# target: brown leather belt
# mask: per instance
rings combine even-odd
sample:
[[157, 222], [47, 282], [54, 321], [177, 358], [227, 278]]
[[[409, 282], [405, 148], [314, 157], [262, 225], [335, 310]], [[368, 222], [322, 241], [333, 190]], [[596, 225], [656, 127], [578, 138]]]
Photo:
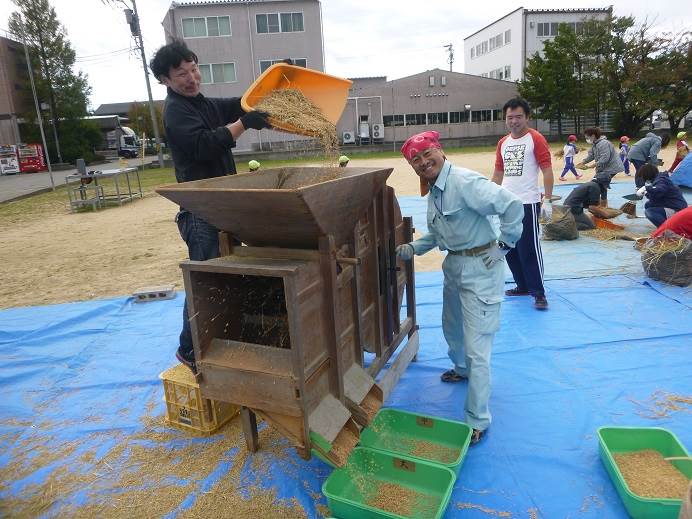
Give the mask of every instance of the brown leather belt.
[[465, 249], [457, 251], [448, 250], [448, 253], [453, 255], [468, 256], [478, 256], [482, 252], [490, 248], [495, 245], [496, 245], [497, 241], [493, 241], [486, 244], [476, 247], [468, 249]]

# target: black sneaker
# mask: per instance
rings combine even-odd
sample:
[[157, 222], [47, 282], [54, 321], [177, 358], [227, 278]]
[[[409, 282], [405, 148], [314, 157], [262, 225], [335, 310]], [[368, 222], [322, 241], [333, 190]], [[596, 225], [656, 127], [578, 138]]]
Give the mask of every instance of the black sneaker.
[[540, 310], [544, 310], [548, 308], [548, 303], [546, 298], [545, 295], [537, 295], [536, 297], [535, 295], [535, 300], [534, 304], [535, 308]]
[[505, 295], [508, 296], [525, 296], [530, 295], [528, 291], [521, 290], [516, 287], [515, 288], [509, 289], [505, 291]]
[[196, 364], [194, 358], [190, 359], [185, 356], [182, 352], [180, 348], [176, 352], [176, 357], [178, 361], [182, 364], [186, 366], [191, 370], [193, 374], [197, 375], [197, 371]]

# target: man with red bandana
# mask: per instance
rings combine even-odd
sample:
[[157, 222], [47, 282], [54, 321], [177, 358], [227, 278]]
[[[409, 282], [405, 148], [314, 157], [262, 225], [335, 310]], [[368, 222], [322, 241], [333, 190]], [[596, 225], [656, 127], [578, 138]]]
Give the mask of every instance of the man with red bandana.
[[[547, 309], [548, 304], [543, 283], [543, 261], [539, 236], [539, 216], [542, 210], [545, 219], [550, 220], [552, 213], [551, 199], [554, 181], [550, 151], [546, 139], [537, 131], [529, 127], [530, 107], [523, 98], [515, 98], [508, 101], [503, 108], [504, 117], [510, 134], [499, 140], [496, 151], [495, 171], [492, 177], [492, 181], [508, 189], [522, 200], [524, 209], [523, 232], [515, 248], [507, 256], [507, 262], [517, 286], [505, 292], [507, 296], [533, 295], [535, 308], [542, 310]], [[542, 201], [538, 185], [538, 174], [539, 170], [543, 176], [545, 194]]]
[[[240, 104], [240, 98], [208, 98], [200, 93], [201, 77], [197, 57], [183, 42], [175, 41], [158, 49], [149, 66], [157, 79], [168, 88], [163, 118], [166, 136], [173, 160], [177, 182], [185, 182], [237, 173], [232, 151], [240, 135], [250, 128], [258, 130], [269, 127], [266, 113], [254, 111], [245, 113]], [[181, 236], [186, 243], [190, 260], [203, 261], [219, 256], [218, 229], [181, 207], [175, 219]], [[196, 368], [190, 325], [185, 301], [183, 312], [183, 327], [180, 337], [180, 345], [176, 353], [177, 359], [195, 372]]]
[[[401, 245], [395, 250], [402, 260], [410, 260], [414, 254], [421, 255], [436, 247], [448, 253], [442, 265], [444, 277], [442, 328], [449, 347], [448, 354], [454, 367], [441, 375], [442, 382], [469, 381], [465, 405], [465, 421], [473, 428], [472, 443], [478, 443], [491, 423], [491, 415], [488, 407], [490, 392], [490, 356], [494, 334], [499, 328], [500, 307], [504, 282], [504, 257], [521, 236], [523, 212], [521, 201], [507, 190], [491, 182], [479, 173], [452, 165], [446, 158], [440, 144], [438, 131], [428, 131], [409, 137], [400, 150], [420, 179], [422, 196], [428, 195], [427, 221], [428, 233], [411, 243]], [[490, 219], [498, 214], [500, 222], [499, 237]]]

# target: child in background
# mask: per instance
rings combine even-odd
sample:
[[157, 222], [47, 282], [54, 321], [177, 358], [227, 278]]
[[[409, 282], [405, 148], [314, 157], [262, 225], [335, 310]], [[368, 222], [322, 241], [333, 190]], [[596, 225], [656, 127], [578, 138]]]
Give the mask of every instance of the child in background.
[[689, 151], [689, 147], [685, 140], [687, 136], [686, 131], [682, 131], [677, 134], [676, 150], [676, 158], [671, 166], [669, 171], [672, 173], [680, 162], [685, 158]]
[[630, 138], [626, 136], [622, 136], [620, 139], [620, 143], [619, 147], [620, 151], [620, 157], [623, 164], [624, 170], [626, 175], [630, 176], [630, 163], [628, 157], [630, 147], [628, 143]]
[[563, 154], [565, 162], [564, 168], [559, 178], [559, 180], [563, 181], [567, 180], [564, 177], [569, 170], [575, 175], [576, 179], [580, 179], [583, 175], [577, 173], [574, 164], [574, 156], [579, 152], [576, 145], [577, 137], [574, 135], [569, 135], [567, 144], [563, 147]]

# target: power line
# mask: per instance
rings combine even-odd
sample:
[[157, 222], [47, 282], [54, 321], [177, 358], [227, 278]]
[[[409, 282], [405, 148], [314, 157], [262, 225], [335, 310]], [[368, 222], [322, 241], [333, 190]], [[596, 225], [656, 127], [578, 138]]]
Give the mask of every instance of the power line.
[[125, 48], [119, 49], [116, 50], [108, 51], [102, 53], [98, 53], [90, 55], [82, 55], [76, 56], [76, 60], [88, 59], [97, 57], [102, 56], [118, 53], [125, 51], [129, 51], [132, 49], [129, 47]]

